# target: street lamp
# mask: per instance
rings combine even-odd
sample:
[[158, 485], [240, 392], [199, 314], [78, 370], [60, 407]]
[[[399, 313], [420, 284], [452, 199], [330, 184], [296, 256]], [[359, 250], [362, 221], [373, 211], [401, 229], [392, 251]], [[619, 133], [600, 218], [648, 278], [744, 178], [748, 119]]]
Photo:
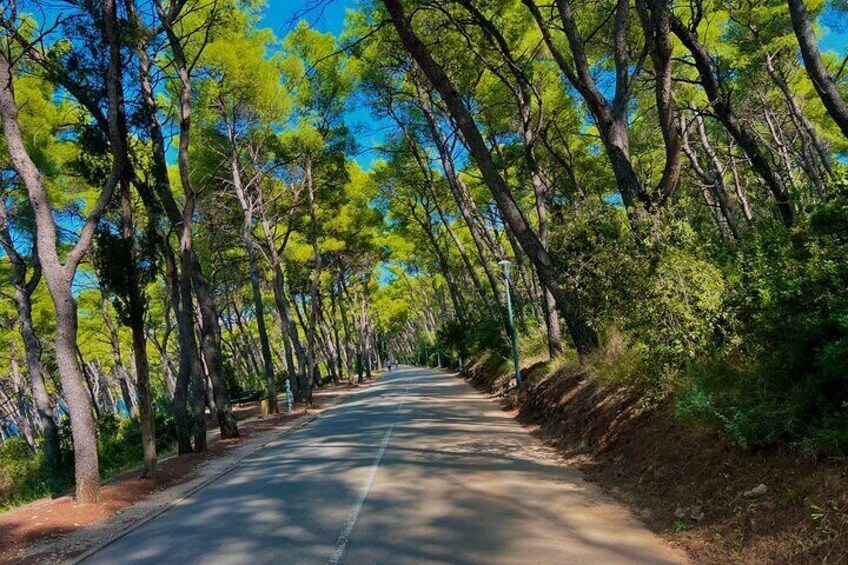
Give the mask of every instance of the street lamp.
[[507, 305], [509, 326], [511, 331], [511, 340], [513, 359], [515, 370], [515, 380], [517, 389], [521, 389], [521, 377], [519, 359], [519, 355], [516, 330], [513, 318], [513, 313], [512, 309], [509, 277], [510, 277], [511, 262], [507, 260], [502, 260], [497, 263], [502, 267], [505, 284], [506, 303]]

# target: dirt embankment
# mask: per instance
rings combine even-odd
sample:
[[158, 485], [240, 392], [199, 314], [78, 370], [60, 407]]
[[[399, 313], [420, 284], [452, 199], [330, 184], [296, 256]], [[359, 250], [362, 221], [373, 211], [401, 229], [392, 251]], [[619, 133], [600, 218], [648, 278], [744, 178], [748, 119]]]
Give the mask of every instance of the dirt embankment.
[[508, 387], [509, 375], [491, 360], [470, 364], [464, 375], [479, 388], [502, 397], [506, 407], [518, 409], [519, 419], [525, 424], [539, 426], [536, 433], [556, 447], [593, 482], [598, 483], [618, 499], [628, 504], [651, 528], [687, 551], [695, 563], [723, 564], [732, 563], [848, 563], [848, 460], [819, 461], [788, 447], [765, 453], [741, 450], [716, 433], [699, 429], [676, 420], [671, 403], [647, 407], [639, 395], [620, 387], [600, 383], [570, 366], [549, 374], [543, 364], [523, 370], [531, 383], [519, 397]]

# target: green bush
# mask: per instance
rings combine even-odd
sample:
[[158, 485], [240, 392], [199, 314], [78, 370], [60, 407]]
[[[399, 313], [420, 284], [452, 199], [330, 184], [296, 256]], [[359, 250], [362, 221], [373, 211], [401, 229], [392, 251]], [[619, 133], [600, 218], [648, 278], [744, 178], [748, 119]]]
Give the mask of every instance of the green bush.
[[813, 210], [790, 234], [782, 227], [766, 223], [751, 232], [740, 245], [729, 278], [734, 282], [731, 303], [738, 321], [736, 340], [719, 356], [699, 363], [691, 369], [692, 390], [682, 397], [677, 410], [681, 415], [719, 423], [741, 446], [762, 447], [781, 442], [794, 443], [819, 454], [848, 454], [848, 256], [848, 199], [838, 194]]
[[625, 334], [624, 340], [633, 351], [614, 357], [628, 360], [629, 366], [639, 371], [618, 371], [612, 366], [603, 368], [605, 373], [638, 376], [636, 384], [655, 398], [662, 398], [677, 388], [680, 375], [698, 355], [713, 348], [717, 337], [723, 334], [728, 321], [727, 290], [724, 273], [711, 255], [711, 249], [686, 222], [674, 220], [674, 209], [657, 219], [648, 231], [650, 238], [640, 238], [631, 229], [623, 210], [600, 202], [573, 209], [569, 218], [554, 230], [551, 249], [568, 259], [567, 281], [582, 298], [593, 326], [601, 332], [610, 335]]
[[[101, 473], [107, 476], [140, 465], [143, 461], [143, 454], [140, 423], [138, 419], [129, 419], [117, 417], [112, 414], [101, 415], [98, 425], [98, 451]], [[173, 450], [176, 444], [176, 435], [170, 403], [163, 402], [155, 404], [154, 412], [155, 432], [158, 453], [162, 454]]]
[[[69, 420], [65, 417], [59, 425], [60, 445], [60, 464], [57, 470], [51, 474], [40, 449], [33, 453], [23, 438], [13, 438], [0, 445], [0, 509], [25, 503], [46, 496], [63, 492], [72, 487], [74, 466], [73, 447]], [[103, 476], [108, 476], [140, 465], [143, 460], [140, 425], [137, 419], [131, 420], [111, 414], [103, 414], [97, 423], [97, 438], [100, 469]], [[155, 403], [155, 427], [157, 451], [160, 456], [174, 450], [176, 443], [176, 436], [171, 405], [169, 401], [162, 400]]]
[[0, 509], [15, 505], [21, 502], [45, 496], [51, 493], [53, 486], [52, 480], [43, 473], [44, 462], [42, 455], [33, 453], [23, 438], [11, 438], [0, 446]]
[[743, 447], [761, 448], [787, 442], [823, 454], [848, 454], [848, 198], [845, 187], [835, 189], [831, 197], [799, 216], [799, 224], [789, 231], [781, 223], [762, 220], [747, 230], [736, 246], [717, 245], [700, 235], [671, 208], [652, 219], [648, 237], [636, 237], [620, 208], [601, 202], [572, 207], [552, 234], [552, 251], [568, 260], [564, 280], [582, 297], [592, 325], [607, 338], [621, 342], [612, 354], [593, 359], [598, 377], [635, 387], [649, 400], [678, 395], [677, 415], [685, 420], [721, 429]]

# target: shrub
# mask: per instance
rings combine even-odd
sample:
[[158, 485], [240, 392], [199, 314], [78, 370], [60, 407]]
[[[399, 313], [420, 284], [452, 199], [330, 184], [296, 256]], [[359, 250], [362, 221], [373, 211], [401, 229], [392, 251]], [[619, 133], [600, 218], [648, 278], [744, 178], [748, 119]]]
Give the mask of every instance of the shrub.
[[735, 284], [731, 300], [739, 323], [735, 343], [719, 356], [699, 363], [691, 371], [693, 389], [681, 399], [678, 409], [680, 414], [718, 423], [742, 446], [761, 447], [787, 441], [818, 453], [837, 454], [848, 452], [848, 374], [848, 202], [844, 195], [836, 194], [815, 209], [790, 234], [778, 226], [766, 223], [759, 226], [741, 243], [734, 265], [740, 266], [729, 275]]
[[700, 354], [711, 349], [727, 322], [727, 291], [724, 274], [711, 255], [709, 245], [700, 239], [688, 223], [674, 220], [674, 210], [656, 219], [649, 231], [650, 238], [640, 239], [631, 230], [622, 209], [606, 204], [591, 204], [572, 210], [573, 215], [555, 231], [551, 246], [559, 254], [568, 257], [567, 281], [582, 298], [594, 326], [608, 334], [624, 333], [619, 338], [634, 350], [615, 358], [627, 361], [629, 369], [618, 371], [609, 363], [602, 372], [637, 377], [638, 384], [654, 397], [661, 398], [677, 388], [680, 373]]
[[26, 442], [23, 438], [15, 437], [0, 445], [0, 508], [12, 505], [19, 499], [28, 499], [48, 494], [50, 490], [49, 485], [44, 482], [42, 474], [40, 457], [33, 454]]

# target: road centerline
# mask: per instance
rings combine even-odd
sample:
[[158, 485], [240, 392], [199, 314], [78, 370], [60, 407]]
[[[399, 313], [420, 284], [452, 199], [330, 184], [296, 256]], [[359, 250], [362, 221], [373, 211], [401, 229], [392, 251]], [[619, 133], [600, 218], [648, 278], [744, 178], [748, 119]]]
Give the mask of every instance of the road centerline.
[[[398, 420], [396, 419], [389, 427], [384, 435], [376, 455], [371, 465], [365, 487], [358, 497], [351, 510], [345, 523], [345, 525], [336, 542], [336, 549], [327, 562], [327, 565], [339, 565], [342, 559], [359, 515], [370, 492], [376, 477], [381, 462], [391, 437], [394, 428]], [[404, 391], [404, 399], [400, 404], [398, 408], [399, 413], [403, 408], [406, 400], [406, 391]]]

